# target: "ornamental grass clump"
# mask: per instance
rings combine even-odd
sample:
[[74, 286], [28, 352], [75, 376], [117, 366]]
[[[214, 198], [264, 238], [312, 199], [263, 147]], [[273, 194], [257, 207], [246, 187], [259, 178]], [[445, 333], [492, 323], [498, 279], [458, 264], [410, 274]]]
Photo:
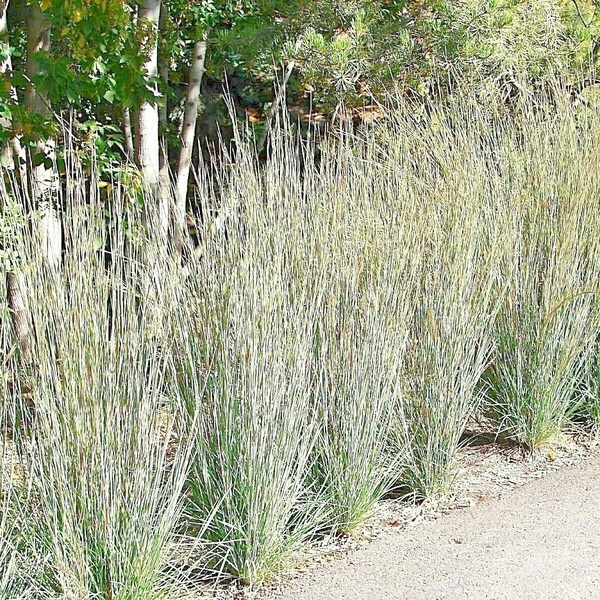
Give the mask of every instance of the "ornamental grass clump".
[[552, 443], [581, 402], [578, 392], [583, 381], [593, 368], [591, 356], [596, 344], [599, 324], [597, 311], [600, 245], [600, 187], [597, 119], [578, 117], [572, 110], [562, 107], [555, 115], [522, 113], [498, 162], [499, 176], [504, 185], [503, 190], [490, 206], [491, 216], [499, 228], [502, 253], [499, 282], [505, 290], [494, 328], [496, 352], [494, 361], [486, 375], [491, 412], [501, 433], [532, 449]]
[[[1, 381], [0, 396], [0, 599], [22, 598], [32, 583], [32, 577], [38, 569], [41, 559], [32, 552], [34, 548], [28, 543], [25, 515], [27, 506], [28, 488], [28, 477], [19, 458], [15, 440], [17, 419], [22, 398], [15, 356], [16, 351], [15, 340], [10, 323], [10, 314], [6, 305], [0, 304], [2, 315], [0, 322], [0, 355], [2, 359], [0, 366]], [[3, 284], [6, 279], [6, 272], [3, 272], [0, 293], [6, 294], [6, 288]]]
[[472, 206], [459, 211], [438, 229], [429, 230], [435, 236], [439, 236], [430, 248], [424, 249], [422, 272], [416, 297], [405, 361], [405, 376], [399, 400], [398, 427], [396, 434], [400, 442], [399, 450], [403, 453], [403, 470], [400, 481], [419, 496], [433, 498], [447, 494], [453, 481], [461, 439], [469, 422], [479, 407], [481, 399], [478, 383], [492, 356], [492, 342], [489, 328], [495, 306], [492, 286], [487, 280], [481, 253], [482, 237], [471, 217], [477, 218], [477, 210]]
[[[416, 123], [410, 115], [398, 112], [393, 130], [397, 132], [387, 150], [390, 160], [400, 165], [397, 170], [402, 176], [399, 210], [408, 203], [412, 208], [408, 216], [412, 240], [409, 245], [415, 278], [409, 301], [411, 307], [401, 389], [396, 402], [395, 425], [390, 438], [402, 461], [397, 483], [419, 497], [434, 498], [447, 494], [454, 478], [462, 436], [482, 401], [478, 383], [492, 356], [491, 326], [497, 303], [493, 277], [496, 261], [492, 243], [494, 234], [487, 221], [484, 206], [490, 185], [487, 172], [487, 158], [490, 152], [481, 142], [483, 135], [465, 126], [475, 123], [482, 129], [489, 125], [484, 113], [466, 103], [448, 114], [436, 111], [423, 123]], [[414, 159], [408, 162], [402, 156], [407, 151]]]
[[243, 147], [238, 150], [234, 167], [226, 182], [221, 181], [222, 230], [207, 223], [202, 233], [202, 256], [188, 265], [189, 275], [185, 283], [189, 296], [178, 339], [178, 382], [191, 412], [199, 412], [199, 426], [193, 439], [195, 458], [188, 482], [190, 520], [202, 525], [210, 515], [211, 521], [203, 536], [208, 545], [204, 568], [254, 585], [281, 569], [291, 550], [307, 537], [322, 520], [319, 505], [313, 501], [304, 485], [318, 431], [311, 404], [312, 387], [311, 372], [312, 330], [322, 290], [302, 286], [301, 240], [298, 233], [303, 228], [302, 185], [296, 162], [273, 161], [260, 174], [253, 154]]
[[393, 298], [394, 282], [385, 269], [375, 272], [359, 269], [353, 274], [347, 267], [342, 281], [338, 273], [333, 276], [316, 330], [313, 361], [314, 405], [319, 421], [319, 434], [313, 471], [309, 480], [327, 509], [327, 525], [337, 532], [349, 532], [361, 523], [384, 493], [393, 485], [394, 461], [386, 452], [393, 402], [399, 390], [405, 337], [404, 324], [398, 325], [397, 298]]
[[29, 390], [23, 380], [20, 368], [21, 352], [17, 331], [20, 325], [23, 331], [25, 321], [19, 322], [13, 308], [23, 308], [8, 300], [14, 297], [14, 289], [20, 282], [20, 261], [14, 240], [24, 224], [23, 213], [19, 206], [8, 194], [8, 189], [3, 180], [0, 186], [0, 391], [0, 598], [7, 600], [28, 597], [37, 585], [36, 581], [43, 573], [45, 558], [39, 552], [33, 535], [34, 527], [31, 510], [31, 482], [30, 471], [23, 460], [22, 421], [27, 408]]
[[85, 187], [74, 185], [67, 198], [63, 224], [64, 249], [60, 266], [48, 264], [42, 239], [31, 233], [17, 242], [33, 330], [30, 361], [23, 361], [21, 372], [31, 390], [34, 407], [25, 431], [25, 460], [31, 473], [32, 519], [39, 555], [46, 557], [46, 570], [40, 583], [46, 590], [66, 597], [89, 598], [168, 598], [172, 576], [165, 576], [182, 507], [181, 493], [190, 460], [189, 448], [184, 442], [182, 411], [178, 399], [164, 395], [172, 372], [169, 340], [162, 322], [170, 313], [172, 264], [152, 233], [151, 219], [141, 226], [141, 216], [116, 185], [105, 206], [99, 202], [99, 189], [91, 186], [93, 198], [84, 198]]
[[321, 219], [315, 233], [322, 254], [312, 276], [325, 291], [314, 326], [313, 372], [314, 408], [319, 420], [319, 435], [310, 482], [326, 507], [329, 527], [336, 532], [350, 532], [367, 517], [374, 505], [394, 484], [396, 460], [387, 450], [393, 406], [400, 389], [412, 282], [408, 269], [411, 250], [407, 234], [408, 222], [390, 220], [389, 198], [368, 137], [361, 139], [343, 135], [333, 154], [325, 154], [322, 161], [319, 197], [323, 198], [321, 213], [330, 217]]

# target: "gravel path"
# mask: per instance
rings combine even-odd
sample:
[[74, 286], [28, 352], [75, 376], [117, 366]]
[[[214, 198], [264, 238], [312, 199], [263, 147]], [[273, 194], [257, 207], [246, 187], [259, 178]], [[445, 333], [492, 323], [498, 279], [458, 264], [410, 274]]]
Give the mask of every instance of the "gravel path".
[[455, 511], [436, 520], [424, 522], [403, 531], [391, 529], [367, 546], [285, 584], [280, 592], [273, 595], [278, 600], [450, 600], [474, 599], [551, 600], [600, 599], [600, 456], [597, 452], [579, 464], [550, 473], [545, 477], [473, 507]]

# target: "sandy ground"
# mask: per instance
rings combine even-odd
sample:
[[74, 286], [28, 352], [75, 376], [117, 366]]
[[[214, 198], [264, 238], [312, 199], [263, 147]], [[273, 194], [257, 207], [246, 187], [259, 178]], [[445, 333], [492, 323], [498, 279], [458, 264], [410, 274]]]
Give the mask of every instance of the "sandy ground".
[[325, 561], [307, 573], [299, 573], [283, 582], [278, 590], [271, 590], [269, 597], [278, 600], [439, 600], [462, 599], [567, 600], [600, 598], [600, 453], [596, 451], [575, 463], [550, 472], [497, 496], [487, 497], [464, 508], [454, 509], [437, 519], [416, 519], [408, 526], [386, 528], [372, 541], [329, 562]]

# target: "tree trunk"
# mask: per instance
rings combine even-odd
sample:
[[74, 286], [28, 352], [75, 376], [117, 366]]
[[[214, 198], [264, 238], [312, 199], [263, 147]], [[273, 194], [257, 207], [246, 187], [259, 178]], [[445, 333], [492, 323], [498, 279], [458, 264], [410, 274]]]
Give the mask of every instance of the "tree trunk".
[[185, 231], [186, 223], [187, 195], [189, 176], [191, 166], [197, 119], [201, 82], [205, 69], [205, 63], [207, 47], [207, 41], [197, 42], [194, 46], [187, 93], [184, 118], [181, 139], [182, 143], [178, 162], [176, 188], [176, 231], [180, 242]]
[[[145, 183], [153, 197], [157, 200], [160, 175], [159, 138], [159, 119], [157, 101], [144, 101], [138, 111], [135, 138], [135, 159]], [[141, 0], [138, 12], [138, 26], [149, 27], [149, 33], [145, 40], [149, 49], [148, 58], [144, 66], [145, 74], [152, 79], [158, 75], [158, 47], [157, 43], [161, 4], [161, 0]], [[166, 238], [168, 230], [168, 222], [163, 221], [163, 215], [160, 215], [159, 227], [161, 235]], [[155, 85], [154, 92], [159, 93]]]
[[[55, 145], [53, 140], [39, 140], [32, 152], [31, 184], [32, 196], [34, 202], [40, 210], [39, 233], [49, 264], [55, 267], [60, 264], [62, 248], [62, 231], [60, 218], [57, 211], [59, 202], [60, 184], [55, 167]], [[35, 56], [40, 51], [48, 52], [50, 48], [50, 29], [38, 2], [31, 2], [27, 23], [27, 72], [29, 80], [25, 95], [25, 106], [27, 110], [41, 115], [47, 118], [51, 116], [47, 100], [43, 95], [37, 91], [32, 82], [42, 72]]]
[[[169, 80], [169, 54], [163, 39], [159, 42], [158, 55], [158, 71], [160, 79], [161, 93], [163, 100], [159, 110], [159, 134], [160, 138], [159, 159], [159, 187], [158, 194], [159, 218], [161, 223], [170, 223], [171, 188], [169, 170], [169, 164], [168, 141], [166, 137], [168, 122], [168, 102]], [[167, 27], [169, 19], [169, 15], [167, 5], [163, 5], [161, 10], [160, 19], [160, 31], [164, 31]]]
[[12, 314], [12, 319], [16, 338], [22, 358], [26, 362], [30, 362], [31, 356], [31, 337], [32, 331], [26, 299], [24, 292], [25, 287], [22, 275], [11, 272], [6, 273], [7, 297], [8, 304]]
[[[27, 180], [26, 159], [24, 150], [17, 135], [13, 134], [2, 153], [5, 163], [9, 169], [15, 170], [15, 167], [24, 190], [27, 184]], [[7, 51], [10, 47], [7, 20], [8, 0], [4, 1], [0, 0], [0, 42], [4, 43]], [[0, 73], [9, 81], [12, 74], [12, 63], [9, 52], [4, 60], [0, 62]], [[7, 130], [11, 129], [15, 132], [14, 123], [6, 119], [0, 119], [0, 126]], [[10, 96], [14, 103], [18, 104], [17, 91], [11, 84], [10, 91]]]
[[[6, 275], [7, 295], [7, 301], [11, 314], [17, 342], [22, 358], [29, 363], [30, 357], [30, 326], [29, 315], [24, 294], [24, 284], [22, 275], [8, 271]], [[17, 136], [13, 134], [3, 152], [9, 168], [16, 168], [22, 186], [26, 187], [27, 181], [24, 151]], [[10, 48], [7, 22], [8, 0], [4, 2], [0, 1], [0, 41], [5, 44], [6, 50]], [[6, 76], [9, 81], [12, 73], [12, 65], [10, 55], [8, 53], [6, 59], [0, 62], [0, 73]], [[13, 128], [14, 124], [2, 118], [0, 125], [8, 130]], [[17, 104], [17, 91], [11, 84], [10, 95], [12, 100]]]
[[[0, 0], [0, 42], [8, 45], [8, 38], [7, 15], [9, 0]], [[10, 61], [10, 55], [7, 55], [7, 58], [4, 60], [0, 60], [0, 73], [5, 73], [7, 70], [7, 65]]]
[[122, 124], [124, 139], [124, 148], [128, 159], [132, 162], [134, 162], [135, 158], [134, 144], [133, 139], [133, 132], [131, 120], [131, 112], [129, 107], [125, 107], [123, 111], [123, 117]]
[[[4, 44], [8, 50], [8, 35], [7, 18], [8, 0], [4, 1], [0, 0], [0, 43]], [[2, 150], [2, 162], [9, 168], [14, 168], [14, 162], [10, 144], [7, 144]], [[0, 61], [0, 73], [8, 78], [12, 68], [10, 55], [8, 52], [6, 58]], [[12, 127], [8, 118], [0, 117], [0, 126], [4, 131], [8, 131]], [[11, 98], [12, 96], [12, 88], [11, 90]]]

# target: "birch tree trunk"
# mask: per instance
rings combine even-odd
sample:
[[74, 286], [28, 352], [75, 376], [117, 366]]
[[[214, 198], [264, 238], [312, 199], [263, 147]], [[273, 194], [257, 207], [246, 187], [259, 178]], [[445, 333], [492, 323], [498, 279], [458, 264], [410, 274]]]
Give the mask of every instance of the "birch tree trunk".
[[[27, 184], [26, 158], [24, 150], [17, 135], [13, 134], [10, 139], [8, 144], [3, 150], [3, 158], [9, 169], [16, 170], [24, 191]], [[4, 44], [6, 49], [10, 49], [7, 19], [7, 13], [9, 0], [0, 0], [0, 42]], [[0, 62], [0, 73], [9, 81], [12, 74], [12, 60], [8, 52], [6, 58]], [[7, 130], [11, 129], [15, 132], [14, 123], [6, 119], [0, 119], [0, 126]], [[11, 84], [10, 91], [10, 97], [16, 105], [18, 99], [16, 90]]]
[[[0, 0], [0, 41], [8, 50], [8, 35], [7, 18], [8, 0], [4, 1]], [[7, 144], [2, 150], [2, 162], [9, 168], [14, 168], [14, 161], [12, 155], [11, 144]], [[12, 69], [10, 54], [7, 53], [6, 59], [0, 61], [0, 73], [5, 77], [9, 76]], [[0, 121], [0, 126], [4, 131], [8, 131], [11, 127], [11, 122], [7, 119], [1, 116]], [[11, 90], [11, 98], [12, 96], [12, 88]]]
[[12, 316], [12, 320], [16, 338], [21, 356], [24, 361], [28, 363], [31, 359], [31, 343], [32, 329], [26, 297], [24, 293], [25, 286], [23, 277], [21, 273], [7, 272], [6, 276], [7, 294], [7, 300]]
[[[11, 314], [16, 339], [22, 357], [27, 363], [30, 359], [30, 345], [31, 329], [28, 309], [24, 292], [25, 286], [22, 274], [10, 271], [6, 273], [7, 301]], [[16, 169], [23, 187], [27, 186], [27, 176], [24, 151], [17, 136], [12, 134], [11, 140], [4, 150], [9, 167], [14, 168], [16, 163]], [[0, 40], [8, 50], [9, 42], [7, 19], [8, 0], [4, 2], [0, 1]], [[0, 74], [10, 77], [13, 69], [9, 53], [5, 60], [0, 62]], [[10, 121], [2, 119], [0, 125], [9, 130], [14, 126]], [[12, 100], [16, 102], [17, 98], [16, 89], [11, 86], [10, 93]]]
[[[158, 190], [160, 178], [160, 169], [159, 118], [157, 102], [154, 100], [142, 102], [137, 117], [137, 125], [135, 135], [135, 159], [146, 185], [155, 199], [158, 199]], [[144, 66], [147, 77], [155, 78], [158, 73], [158, 34], [161, 6], [161, 0], [140, 0], [138, 12], [138, 25], [149, 27], [149, 33], [146, 37], [148, 51], [148, 59]], [[168, 231], [168, 213], [166, 222], [163, 214], [160, 214], [159, 226], [161, 235], [166, 238]], [[154, 94], [158, 95], [158, 91], [154, 85]]]
[[[7, 13], [9, 2], [9, 0], [0, 0], [0, 42], [8, 45], [8, 36], [7, 17]], [[10, 61], [10, 55], [4, 60], [0, 60], [0, 72], [5, 73], [7, 69], [7, 65]]]
[[[161, 93], [163, 100], [159, 110], [159, 135], [160, 139], [159, 156], [159, 183], [158, 196], [159, 216], [160, 222], [170, 224], [171, 188], [169, 170], [169, 161], [168, 142], [166, 138], [166, 134], [168, 125], [168, 102], [169, 80], [169, 53], [163, 38], [159, 41], [158, 56], [158, 71], [160, 79]], [[168, 9], [167, 5], [163, 5], [161, 9], [159, 31], [165, 31], [168, 25], [169, 17]]]
[[196, 128], [201, 82], [204, 73], [207, 48], [207, 41], [198, 41], [194, 46], [185, 106], [184, 118], [181, 139], [182, 143], [178, 162], [176, 186], [176, 234], [180, 244], [185, 231], [186, 224], [187, 194]]
[[[39, 232], [48, 262], [52, 266], [56, 267], [60, 264], [62, 248], [62, 229], [58, 210], [60, 191], [60, 184], [55, 166], [55, 142], [49, 139], [38, 141], [32, 153], [31, 188], [33, 201], [40, 211]], [[31, 2], [27, 22], [27, 72], [29, 80], [25, 94], [25, 106], [27, 110], [41, 115], [47, 118], [51, 116], [47, 100], [35, 87], [32, 83], [41, 72], [36, 56], [39, 51], [49, 52], [50, 48], [50, 29], [38, 2]]]
[[123, 117], [122, 124], [124, 139], [124, 148], [128, 159], [133, 163], [135, 159], [135, 154], [133, 136], [133, 132], [131, 120], [131, 112], [129, 107], [125, 107], [123, 111]]

